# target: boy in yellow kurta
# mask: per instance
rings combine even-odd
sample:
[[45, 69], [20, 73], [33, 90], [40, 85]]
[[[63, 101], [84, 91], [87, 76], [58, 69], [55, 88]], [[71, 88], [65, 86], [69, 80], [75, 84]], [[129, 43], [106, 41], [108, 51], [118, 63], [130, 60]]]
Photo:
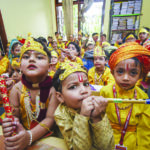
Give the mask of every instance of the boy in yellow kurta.
[[81, 67], [80, 64], [72, 62], [66, 62], [58, 69], [53, 79], [53, 84], [56, 90], [56, 95], [58, 99], [61, 103], [57, 108], [55, 112], [55, 120], [62, 134], [67, 145], [68, 150], [94, 150], [100, 149], [107, 150], [111, 150], [113, 145], [113, 141], [112, 130], [110, 126], [109, 122], [107, 118], [107, 115], [102, 113], [104, 109], [105, 110], [107, 103], [103, 97], [97, 97], [91, 96], [91, 89], [89, 85], [87, 74], [86, 70]]
[[[13, 121], [9, 118], [5, 118], [3, 121], [3, 134], [6, 139], [7, 136], [7, 142], [5, 142], [5, 149], [12, 149], [24, 149], [29, 146], [31, 146], [32, 142], [36, 141], [42, 138], [46, 134], [52, 132], [49, 132], [51, 128], [54, 124], [54, 118], [52, 117], [55, 110], [58, 104], [57, 100], [55, 99], [54, 88], [52, 88], [52, 81], [51, 77], [47, 76], [47, 74], [49, 67], [50, 56], [47, 47], [42, 43], [39, 40], [28, 37], [28, 38], [22, 48], [20, 58], [21, 62], [20, 66], [22, 73], [22, 77], [21, 81], [14, 85], [11, 91], [10, 96], [10, 102], [13, 109], [13, 114], [18, 120]], [[18, 128], [20, 129], [16, 135], [12, 136], [13, 131]]]
[[59, 67], [58, 56], [57, 52], [54, 50], [51, 51], [51, 56], [50, 69], [48, 70], [50, 70], [48, 74], [52, 79], [56, 71]]
[[[123, 98], [122, 99], [126, 98], [130, 100], [131, 98], [138, 99], [146, 99], [148, 98], [147, 94], [142, 91], [136, 84], [141, 75], [144, 74], [150, 70], [150, 66], [144, 64], [146, 61], [146, 59], [150, 59], [150, 55], [149, 51], [138, 44], [134, 42], [124, 44], [117, 50], [111, 55], [109, 62], [110, 67], [113, 74], [116, 82], [115, 84], [111, 84], [102, 88], [100, 92], [100, 95], [106, 98]], [[109, 103], [107, 107], [106, 112], [113, 128], [116, 147], [116, 149], [123, 150], [123, 149], [132, 150], [148, 150], [150, 147], [150, 110], [150, 106], [145, 104], [122, 103]]]
[[65, 56], [66, 56], [65, 59], [65, 61], [69, 61], [79, 63], [81, 65], [83, 65], [83, 63], [80, 57], [79, 58], [81, 51], [81, 50], [79, 46], [74, 42], [70, 42], [68, 46], [68, 49], [65, 49], [65, 51], [63, 51]]
[[91, 68], [88, 72], [88, 77], [90, 84], [97, 85], [103, 85], [101, 86], [108, 85], [110, 83], [114, 82], [114, 79], [109, 68], [107, 67], [106, 66], [106, 57], [104, 52], [101, 47], [95, 47], [94, 52], [94, 67]]

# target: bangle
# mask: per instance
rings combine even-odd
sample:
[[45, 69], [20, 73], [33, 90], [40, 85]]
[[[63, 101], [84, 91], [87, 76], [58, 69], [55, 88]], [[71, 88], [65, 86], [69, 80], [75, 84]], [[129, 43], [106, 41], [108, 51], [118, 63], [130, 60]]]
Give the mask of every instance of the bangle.
[[29, 129], [27, 132], [28, 132], [30, 137], [29, 144], [28, 143], [29, 147], [32, 143], [32, 133]]

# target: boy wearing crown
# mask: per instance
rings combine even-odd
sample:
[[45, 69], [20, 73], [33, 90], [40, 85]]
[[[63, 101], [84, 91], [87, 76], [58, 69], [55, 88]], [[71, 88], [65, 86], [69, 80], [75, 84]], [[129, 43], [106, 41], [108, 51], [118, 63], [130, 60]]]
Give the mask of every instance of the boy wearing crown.
[[104, 86], [109, 84], [110, 83], [114, 82], [114, 79], [111, 73], [109, 68], [107, 66], [106, 68], [106, 63], [107, 63], [105, 54], [101, 47], [95, 47], [94, 52], [94, 67], [91, 68], [88, 72], [88, 77], [90, 84], [99, 85], [100, 85]]

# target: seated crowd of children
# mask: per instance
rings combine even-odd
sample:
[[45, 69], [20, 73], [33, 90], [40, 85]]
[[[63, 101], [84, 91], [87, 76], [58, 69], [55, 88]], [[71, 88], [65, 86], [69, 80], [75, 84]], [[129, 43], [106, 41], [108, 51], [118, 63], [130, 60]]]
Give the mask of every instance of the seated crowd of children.
[[[106, 40], [106, 34], [101, 34], [99, 42], [97, 33], [92, 33], [92, 40], [86, 35], [83, 39], [83, 34], [80, 30], [77, 41], [71, 34], [68, 41], [64, 43], [61, 36], [56, 31], [56, 40], [49, 36], [48, 41], [42, 37], [35, 38], [30, 36], [22, 43], [16, 39], [12, 40], [8, 46], [9, 50], [5, 54], [1, 49], [0, 56], [0, 75], [6, 79], [6, 83], [14, 118], [14, 120], [5, 117], [5, 113], [1, 114], [1, 121], [4, 139], [5, 149], [9, 150], [13, 150], [17, 149], [22, 150], [28, 147], [32, 146], [41, 141], [41, 139], [45, 140], [52, 149], [83, 150], [150, 150], [150, 106], [145, 102], [149, 103], [150, 91], [150, 46], [149, 33], [148, 29], [143, 27], [139, 31], [138, 39], [134, 33], [129, 33], [121, 40], [116, 41], [115, 46], [111, 46]], [[99, 90], [95, 89], [95, 85], [101, 87]], [[0, 95], [0, 100], [2, 100], [2, 95]], [[15, 130], [16, 134], [12, 135]]]

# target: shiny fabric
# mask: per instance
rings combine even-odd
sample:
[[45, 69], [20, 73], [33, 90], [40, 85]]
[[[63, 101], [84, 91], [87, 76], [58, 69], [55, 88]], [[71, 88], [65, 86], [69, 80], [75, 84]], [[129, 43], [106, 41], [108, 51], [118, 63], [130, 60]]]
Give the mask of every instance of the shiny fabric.
[[55, 120], [63, 136], [69, 150], [73, 149], [74, 150], [98, 150], [96, 149], [103, 150], [111, 150], [114, 145], [113, 137], [112, 134], [113, 136], [112, 130], [106, 115], [103, 117], [102, 121], [99, 122], [94, 124], [95, 123], [91, 123], [89, 118], [78, 114], [74, 109], [69, 108], [66, 106], [62, 104], [60, 104], [57, 108], [55, 112]]
[[[127, 150], [149, 150], [150, 146], [150, 106], [145, 104], [133, 104], [133, 108], [131, 116], [129, 123], [129, 126], [136, 126], [136, 131], [128, 131], [129, 130], [128, 127], [124, 139], [123, 145], [127, 147]], [[134, 92], [136, 88], [137, 94], [137, 99], [146, 99], [148, 98], [147, 94], [142, 91], [139, 87], [135, 86], [135, 88], [126, 91], [122, 89], [120, 89], [118, 85], [115, 84], [117, 95], [117, 98], [134, 98]], [[107, 107], [106, 112], [110, 121], [111, 122], [115, 124], [119, 124], [114, 103], [109, 103]], [[131, 107], [131, 104], [125, 104], [120, 103], [116, 104], [118, 105], [121, 118], [121, 122], [122, 126], [124, 125], [126, 118]], [[110, 84], [110, 85], [103, 87], [100, 92], [100, 95], [106, 98], [113, 98], [113, 86], [114, 84]], [[119, 144], [120, 139], [121, 135], [121, 131], [116, 129], [113, 129], [114, 133], [115, 144]]]
[[111, 56], [109, 60], [109, 65], [112, 71], [113, 69], [114, 71], [114, 67], [121, 61], [135, 57], [137, 57], [143, 66], [143, 70], [145, 74], [145, 71], [150, 70], [150, 53], [148, 49], [147, 49], [135, 42], [129, 42], [127, 43], [126, 43], [120, 46]]
[[6, 72], [7, 72], [9, 64], [9, 58], [8, 60], [7, 56], [4, 56], [0, 61], [0, 75]]
[[[24, 97], [27, 96], [26, 93], [27, 88], [23, 85], [22, 90], [22, 92], [20, 100], [20, 112], [21, 116], [20, 114], [21, 118], [21, 121], [23, 125], [26, 129], [30, 129], [30, 128], [27, 121], [27, 116], [24, 103]], [[30, 103], [31, 105], [33, 110], [31, 111], [34, 112], [36, 111], [36, 105], [31, 103], [30, 101]], [[49, 100], [50, 99], [47, 99], [46, 104], [46, 108], [48, 108]], [[31, 121], [29, 118], [29, 123], [30, 125]]]
[[88, 72], [88, 79], [90, 84], [94, 84], [95, 86], [95, 84], [100, 85], [107, 85], [111, 83], [115, 83], [115, 81], [113, 75], [111, 73], [109, 68], [107, 66], [103, 74], [99, 80], [98, 84], [96, 83], [95, 82], [95, 75], [97, 79], [101, 76], [99, 75], [98, 74], [95, 69], [95, 67], [92, 67]]
[[82, 67], [83, 65], [83, 63], [81, 58], [77, 57], [76, 58], [75, 60], [71, 60], [66, 57], [65, 60], [65, 61], [69, 61], [79, 63]]

